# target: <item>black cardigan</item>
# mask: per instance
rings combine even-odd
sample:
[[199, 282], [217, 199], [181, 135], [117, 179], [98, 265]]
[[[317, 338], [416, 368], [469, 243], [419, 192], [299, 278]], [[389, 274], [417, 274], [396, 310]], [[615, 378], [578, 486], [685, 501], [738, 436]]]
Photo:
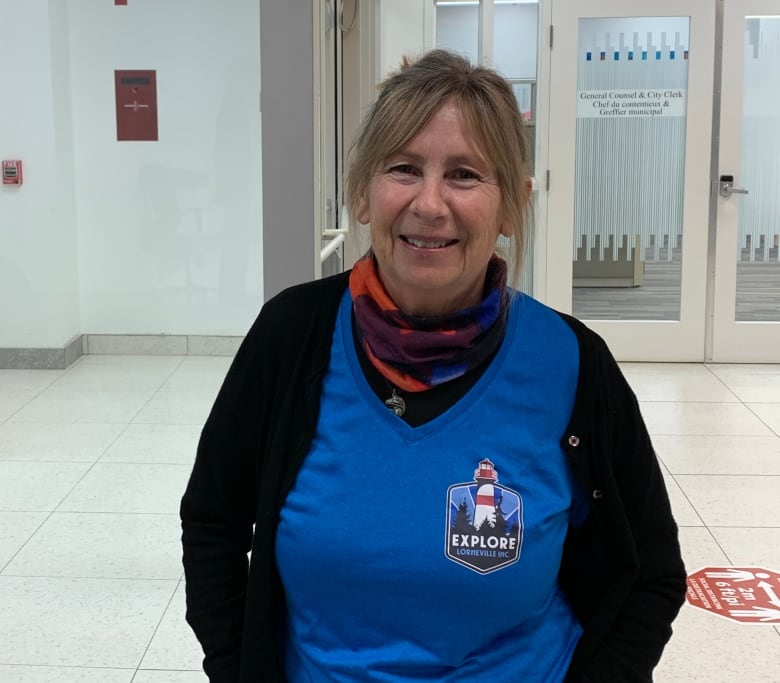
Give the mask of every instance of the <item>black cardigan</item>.
[[[316, 427], [322, 383], [327, 369], [338, 305], [349, 281], [346, 273], [286, 290], [266, 303], [236, 355], [202, 432], [193, 471], [181, 504], [183, 559], [186, 577], [187, 619], [205, 651], [204, 670], [213, 682], [283, 683], [281, 635], [286, 611], [284, 593], [275, 562], [275, 534], [281, 508], [308, 451]], [[579, 339], [580, 367], [574, 409], [562, 442], [575, 478], [591, 498], [588, 520], [567, 535], [559, 578], [584, 629], [571, 663], [567, 683], [645, 683], [652, 680], [652, 672], [671, 633], [671, 625], [685, 597], [685, 572], [664, 482], [634, 395], [601, 338], [571, 317], [563, 316]]]

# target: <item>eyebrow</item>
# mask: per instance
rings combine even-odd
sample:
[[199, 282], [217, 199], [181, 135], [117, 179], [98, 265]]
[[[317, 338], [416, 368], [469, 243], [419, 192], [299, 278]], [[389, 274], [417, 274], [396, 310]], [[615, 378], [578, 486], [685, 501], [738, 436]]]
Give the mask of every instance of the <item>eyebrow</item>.
[[[446, 158], [447, 165], [457, 165], [464, 164], [472, 166], [478, 166], [481, 168], [493, 166], [485, 160], [487, 159], [478, 154], [472, 155], [461, 154]], [[400, 156], [414, 162], [420, 164], [425, 160], [425, 156], [409, 151], [405, 147], [391, 154], [387, 157], [388, 161]]]

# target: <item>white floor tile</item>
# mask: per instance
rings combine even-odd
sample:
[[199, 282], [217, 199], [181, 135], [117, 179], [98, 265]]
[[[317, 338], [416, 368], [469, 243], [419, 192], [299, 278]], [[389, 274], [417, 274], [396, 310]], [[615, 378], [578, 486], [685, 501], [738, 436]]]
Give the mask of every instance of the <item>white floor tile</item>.
[[87, 462], [96, 462], [126, 426], [122, 424], [59, 423], [42, 425], [25, 422], [16, 422], [12, 420], [0, 425], [0, 460], [34, 461]]
[[676, 434], [705, 435], [772, 435], [772, 431], [742, 404], [706, 403], [653, 402], [642, 403], [642, 412], [651, 435]]
[[133, 683], [204, 683], [208, 680], [204, 673], [191, 671], [164, 671], [144, 670], [140, 669], [133, 680]]
[[27, 392], [20, 392], [12, 394], [4, 392], [0, 394], [0, 423], [11, 418], [26, 405], [35, 398], [35, 394]]
[[3, 608], [0, 612], [0, 639], [4, 663], [8, 664], [123, 668], [136, 667], [177, 585], [176, 581], [39, 578], [0, 576], [0, 593], [3, 597]]
[[93, 355], [83, 357], [81, 362], [70, 370], [56, 382], [55, 387], [60, 390], [82, 392], [110, 392], [114, 391], [137, 392], [152, 392], [158, 390], [173, 373], [183, 360], [181, 356], [149, 356], [145, 357], [127, 356], [99, 356]]
[[79, 422], [92, 423], [129, 423], [138, 413], [151, 397], [151, 392], [134, 392], [116, 391], [104, 392], [74, 391], [59, 389], [55, 386], [47, 390], [32, 400], [14, 415], [13, 420], [19, 422], [37, 422], [42, 424]]
[[4, 683], [132, 683], [135, 671], [132, 669], [87, 668], [81, 667], [22, 666], [16, 665], [0, 665], [0, 680]]
[[9, 462], [0, 460], [0, 511], [51, 511], [56, 507], [91, 466], [87, 463]]
[[756, 527], [780, 527], [780, 476], [689, 475], [676, 475], [675, 479], [707, 526]]
[[655, 672], [654, 680], [658, 683], [777, 683], [780, 679], [780, 657], [775, 656], [779, 648], [778, 633], [770, 626], [748, 625], [736, 623], [686, 604], [674, 624], [674, 633]]
[[672, 474], [765, 474], [780, 475], [780, 436], [725, 436], [703, 435], [658, 435], [653, 437], [653, 443], [659, 457]]
[[133, 421], [137, 423], [155, 423], [203, 426], [214, 402], [215, 395], [210, 392], [179, 392], [169, 391], [157, 393], [148, 403]]
[[704, 566], [728, 566], [730, 562], [708, 528], [688, 526], [679, 528], [679, 539], [687, 573], [690, 574]]
[[178, 588], [148, 649], [140, 666], [143, 669], [167, 669], [201, 671], [203, 656], [201, 647], [185, 619], [185, 595], [183, 582]]
[[699, 364], [624, 363], [620, 365], [626, 378], [640, 401], [722, 402], [726, 403], [739, 401], [734, 393], [705, 367]]
[[57, 511], [86, 512], [108, 512], [157, 513], [178, 514], [180, 499], [184, 492], [192, 468], [186, 465], [160, 464], [97, 463], [59, 507]]
[[704, 526], [704, 523], [672, 477], [665, 475], [665, 481], [669, 496], [672, 509], [676, 522], [680, 527], [691, 526]]
[[201, 430], [201, 425], [134, 424], [130, 424], [127, 428], [101, 459], [101, 462], [168, 463], [193, 465]]
[[780, 402], [776, 403], [750, 403], [746, 405], [780, 438]]
[[211, 394], [214, 399], [233, 360], [229, 357], [214, 357], [192, 356], [183, 360], [181, 364], [171, 375], [160, 390], [163, 391], [194, 392]]
[[178, 580], [182, 574], [181, 555], [181, 529], [178, 515], [89, 513], [53, 513], [2, 573], [6, 576], [29, 576], [101, 578], [161, 579]]
[[780, 528], [712, 527], [711, 532], [729, 557], [731, 566], [758, 566], [780, 572]]
[[22, 547], [30, 538], [46, 517], [48, 513], [42, 512], [0, 512], [0, 571]]
[[714, 364], [709, 366], [709, 370], [728, 386], [741, 401], [748, 402], [780, 402], [780, 364], [770, 365], [727, 365]]
[[0, 371], [0, 395], [7, 394], [23, 393], [34, 394], [44, 389], [49, 386], [64, 374], [66, 370], [24, 370], [4, 369]]

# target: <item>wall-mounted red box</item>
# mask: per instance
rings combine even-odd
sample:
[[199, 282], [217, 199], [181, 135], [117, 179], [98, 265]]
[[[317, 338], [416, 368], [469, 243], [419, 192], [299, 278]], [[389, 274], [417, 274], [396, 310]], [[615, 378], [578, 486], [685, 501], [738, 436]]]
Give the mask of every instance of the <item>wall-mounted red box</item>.
[[2, 185], [22, 185], [23, 180], [22, 165], [22, 160], [2, 160]]

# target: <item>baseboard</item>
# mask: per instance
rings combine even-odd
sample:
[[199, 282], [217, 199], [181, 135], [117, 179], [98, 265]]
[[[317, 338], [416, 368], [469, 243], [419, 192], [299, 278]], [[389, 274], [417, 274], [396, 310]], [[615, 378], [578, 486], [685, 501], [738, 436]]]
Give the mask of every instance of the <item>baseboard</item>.
[[206, 356], [234, 356], [243, 340], [243, 336], [191, 335], [116, 335], [84, 334], [76, 337], [62, 348], [0, 348], [0, 369], [65, 369], [82, 355], [183, 355]]
[[0, 369], [65, 369], [81, 356], [83, 352], [83, 335], [78, 335], [61, 348], [0, 348]]

